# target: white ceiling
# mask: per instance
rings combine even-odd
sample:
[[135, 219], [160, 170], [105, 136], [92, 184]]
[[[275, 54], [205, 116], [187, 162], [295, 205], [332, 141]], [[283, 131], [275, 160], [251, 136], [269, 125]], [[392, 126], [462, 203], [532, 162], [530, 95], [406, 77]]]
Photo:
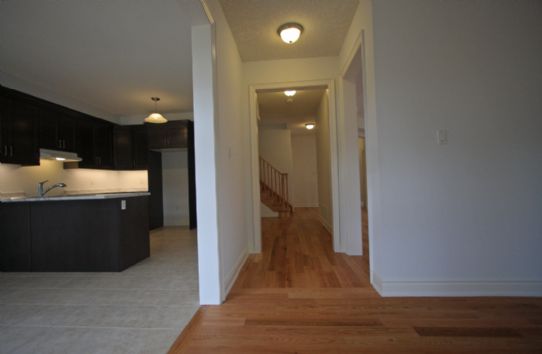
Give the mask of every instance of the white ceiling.
[[[243, 61], [250, 61], [309, 57], [332, 56], [338, 55], [358, 4], [358, 0], [220, 0], [223, 9], [234, 36]], [[278, 27], [287, 22], [299, 22], [304, 28], [304, 32], [298, 42], [292, 45], [288, 45], [282, 42], [276, 31]]]
[[277, 90], [258, 92], [259, 115], [261, 120], [259, 124], [274, 126], [287, 125], [291, 130], [293, 134], [307, 133], [304, 124], [310, 122], [316, 122], [318, 109], [326, 88], [316, 88], [298, 89], [294, 97], [292, 102], [287, 102], [287, 98], [284, 94], [283, 90]]
[[164, 112], [175, 112], [192, 111], [191, 42], [190, 26], [208, 21], [198, 0], [163, 0], [159, 1], [129, 0], [96, 1], [80, 0], [60, 0], [54, 1], [32, 0], [2, 0], [0, 4], [0, 71], [21, 80], [49, 90], [60, 96], [74, 99], [113, 115], [122, 116], [146, 113], [152, 109], [151, 95], [161, 97], [159, 109]]

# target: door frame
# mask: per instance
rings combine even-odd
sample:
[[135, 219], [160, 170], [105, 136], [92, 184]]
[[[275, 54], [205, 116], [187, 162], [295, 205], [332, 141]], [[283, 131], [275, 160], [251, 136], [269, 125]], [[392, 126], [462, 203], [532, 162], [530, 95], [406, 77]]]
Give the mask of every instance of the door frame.
[[336, 88], [334, 80], [311, 80], [309, 81], [303, 81], [281, 82], [249, 85], [249, 114], [251, 173], [252, 207], [252, 236], [249, 247], [251, 253], [261, 253], [262, 249], [261, 220], [260, 203], [261, 203], [260, 190], [259, 161], [258, 116], [257, 93], [259, 91], [283, 89], [284, 88], [298, 89], [320, 87], [325, 87], [328, 93], [329, 103], [329, 124], [331, 179], [333, 222], [333, 230], [332, 235], [334, 252], [340, 252], [341, 248], [339, 193], [338, 145], [337, 136]]

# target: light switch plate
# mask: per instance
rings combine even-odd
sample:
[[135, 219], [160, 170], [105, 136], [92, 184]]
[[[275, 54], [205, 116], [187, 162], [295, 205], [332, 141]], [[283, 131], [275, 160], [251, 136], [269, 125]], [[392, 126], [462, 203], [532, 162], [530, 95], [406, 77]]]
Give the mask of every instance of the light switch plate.
[[438, 146], [439, 145], [447, 145], [448, 143], [448, 131], [445, 129], [440, 129], [436, 131], [436, 137]]

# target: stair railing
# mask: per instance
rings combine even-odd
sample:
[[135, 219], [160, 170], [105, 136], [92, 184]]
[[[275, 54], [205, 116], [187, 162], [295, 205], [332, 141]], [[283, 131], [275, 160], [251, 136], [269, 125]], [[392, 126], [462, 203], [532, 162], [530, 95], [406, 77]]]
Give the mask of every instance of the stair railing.
[[281, 205], [283, 209], [289, 212], [292, 212], [293, 208], [289, 201], [288, 178], [288, 173], [283, 173], [273, 166], [267, 161], [260, 157], [259, 161], [260, 163], [260, 180], [261, 188], [267, 190], [275, 200], [275, 202]]

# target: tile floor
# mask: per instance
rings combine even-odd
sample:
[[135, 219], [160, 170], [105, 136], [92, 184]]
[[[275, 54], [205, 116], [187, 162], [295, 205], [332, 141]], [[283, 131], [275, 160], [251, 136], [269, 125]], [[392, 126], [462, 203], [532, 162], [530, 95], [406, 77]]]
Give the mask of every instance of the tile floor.
[[0, 353], [165, 353], [198, 308], [198, 291], [196, 237], [195, 231], [174, 227], [151, 232], [151, 257], [120, 273], [0, 273]]

